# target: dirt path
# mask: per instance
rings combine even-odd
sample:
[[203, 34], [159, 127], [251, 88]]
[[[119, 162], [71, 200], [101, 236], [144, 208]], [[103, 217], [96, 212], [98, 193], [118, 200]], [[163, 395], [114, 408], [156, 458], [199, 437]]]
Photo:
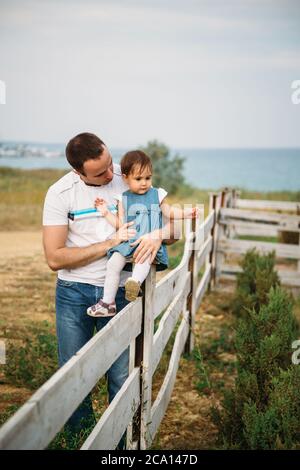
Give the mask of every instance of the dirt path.
[[42, 233], [39, 231], [26, 232], [16, 231], [10, 232], [0, 232], [0, 257], [2, 261], [5, 260], [22, 256], [29, 256], [31, 257], [37, 254], [41, 254], [41, 256], [43, 252], [42, 243]]

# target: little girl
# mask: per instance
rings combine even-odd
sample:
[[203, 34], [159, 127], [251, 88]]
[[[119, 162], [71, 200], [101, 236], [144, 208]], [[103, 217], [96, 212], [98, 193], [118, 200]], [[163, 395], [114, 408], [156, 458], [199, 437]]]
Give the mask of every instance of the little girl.
[[[115, 315], [116, 311], [115, 297], [119, 286], [120, 274], [125, 265], [132, 256], [137, 247], [131, 246], [134, 241], [144, 235], [162, 227], [162, 214], [166, 217], [172, 219], [195, 218], [198, 212], [196, 208], [183, 209], [171, 207], [163, 201], [168, 193], [162, 188], [152, 188], [152, 164], [150, 159], [144, 152], [137, 150], [126, 153], [121, 160], [121, 169], [124, 180], [129, 185], [129, 190], [116, 197], [118, 201], [117, 216], [108, 210], [106, 202], [102, 199], [96, 198], [95, 206], [107, 220], [111, 224], [117, 229], [124, 223], [135, 221], [133, 228], [136, 230], [135, 238], [121, 243], [108, 251], [107, 274], [105, 280], [103, 297], [94, 305], [88, 308], [87, 314], [94, 317], [105, 317]], [[150, 257], [143, 263], [134, 264], [132, 276], [128, 278], [125, 284], [125, 298], [130, 301], [134, 301], [138, 297], [141, 285], [147, 277], [151, 266]], [[166, 247], [163, 243], [156, 255], [157, 268], [160, 270], [168, 268], [168, 259]]]

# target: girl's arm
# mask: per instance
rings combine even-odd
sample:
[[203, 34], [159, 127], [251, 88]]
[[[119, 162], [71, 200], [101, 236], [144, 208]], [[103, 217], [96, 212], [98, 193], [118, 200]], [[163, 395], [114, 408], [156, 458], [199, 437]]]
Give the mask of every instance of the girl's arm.
[[95, 201], [95, 206], [102, 216], [106, 218], [106, 219], [111, 225], [117, 229], [121, 228], [120, 227], [119, 220], [118, 216], [117, 216], [108, 210], [106, 201], [103, 199], [97, 198]]
[[118, 209], [117, 216], [117, 222], [119, 227], [121, 227], [123, 225], [124, 217], [124, 210], [122, 202], [119, 199], [118, 202], [118, 206], [117, 204]]
[[160, 206], [161, 209], [163, 214], [166, 218], [173, 219], [191, 219], [196, 218], [199, 214], [199, 212], [197, 208], [186, 208], [184, 209], [171, 206], [168, 204], [164, 202], [162, 202]]

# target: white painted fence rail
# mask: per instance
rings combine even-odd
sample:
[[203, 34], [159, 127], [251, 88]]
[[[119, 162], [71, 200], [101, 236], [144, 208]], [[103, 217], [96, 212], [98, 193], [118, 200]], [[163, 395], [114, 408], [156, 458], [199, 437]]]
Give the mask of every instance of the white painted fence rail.
[[[244, 254], [249, 250], [254, 248], [261, 253], [275, 252], [277, 264], [280, 264], [278, 271], [282, 284], [292, 288], [300, 288], [300, 202], [270, 201], [244, 199], [238, 198], [235, 190], [225, 190], [217, 194], [219, 205], [217, 217], [219, 232], [215, 249], [217, 253], [216, 258], [217, 262], [216, 283], [220, 279], [234, 279], [241, 269], [237, 262], [237, 257]], [[291, 234], [294, 241], [284, 242]], [[260, 237], [267, 237], [273, 241], [267, 241], [261, 240]], [[292, 263], [287, 264], [286, 260], [294, 260], [294, 270]], [[232, 262], [232, 257], [236, 263]]]
[[236, 208], [248, 209], [271, 210], [287, 211], [292, 212], [297, 212], [297, 210], [300, 210], [300, 202], [278, 201], [267, 200], [247, 199], [236, 199]]
[[[97, 449], [114, 449], [127, 428], [127, 449], [145, 449], [150, 447], [169, 403], [175, 381], [181, 355], [184, 349], [190, 353], [193, 346], [193, 329], [196, 311], [212, 278], [213, 242], [213, 232], [216, 219], [216, 212], [214, 207], [203, 224], [187, 222], [186, 227], [184, 252], [180, 265], [155, 284], [155, 267], [152, 267], [145, 284], [143, 296], [127, 306], [119, 313], [42, 386], [0, 429], [0, 449], [45, 449], [85, 397], [124, 350], [130, 346], [130, 364], [129, 377], [108, 407], [82, 446], [82, 450]], [[180, 322], [176, 335], [167, 373], [154, 405], [151, 401], [152, 389], [152, 377], [158, 365], [168, 341], [178, 322]], [[154, 335], [154, 320], [162, 314], [158, 327]], [[205, 271], [200, 280], [199, 272], [205, 264]]]

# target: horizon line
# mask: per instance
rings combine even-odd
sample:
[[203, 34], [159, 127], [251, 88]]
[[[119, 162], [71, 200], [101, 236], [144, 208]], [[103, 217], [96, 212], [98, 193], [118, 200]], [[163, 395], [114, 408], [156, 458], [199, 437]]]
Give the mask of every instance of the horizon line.
[[[233, 146], [220, 147], [206, 146], [173, 146], [166, 144], [166, 143], [156, 139], [151, 139], [145, 144], [133, 146], [128, 146], [123, 145], [117, 146], [110, 146], [113, 150], [132, 148], [132, 147], [139, 148], [140, 146], [144, 146], [151, 141], [156, 140], [160, 144], [166, 145], [168, 147], [173, 150], [300, 150], [300, 144], [297, 146], [241, 146], [237, 147]], [[0, 144], [7, 144], [11, 143], [18, 144], [28, 144], [49, 145], [53, 145], [66, 146], [66, 143], [58, 142], [37, 141], [21, 140], [4, 140], [0, 139]]]

